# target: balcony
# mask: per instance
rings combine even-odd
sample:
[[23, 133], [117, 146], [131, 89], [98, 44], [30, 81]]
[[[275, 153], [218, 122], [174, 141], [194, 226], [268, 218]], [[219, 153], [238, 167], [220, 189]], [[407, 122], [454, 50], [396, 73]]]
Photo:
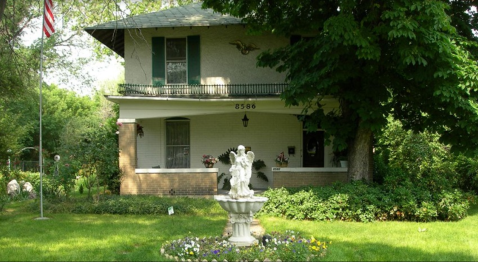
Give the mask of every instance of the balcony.
[[119, 84], [118, 93], [124, 96], [137, 96], [160, 97], [176, 97], [205, 98], [220, 98], [233, 97], [278, 96], [287, 88], [288, 84], [283, 83], [279, 84], [238, 84], [216, 85], [169, 85], [159, 86], [135, 84]]

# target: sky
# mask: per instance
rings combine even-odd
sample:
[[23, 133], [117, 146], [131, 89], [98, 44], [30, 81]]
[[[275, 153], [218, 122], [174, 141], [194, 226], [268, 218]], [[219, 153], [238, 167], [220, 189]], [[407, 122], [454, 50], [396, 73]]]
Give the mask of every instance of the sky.
[[[92, 84], [90, 85], [83, 83], [79, 80], [72, 77], [67, 77], [69, 81], [62, 81], [59, 77], [54, 74], [43, 72], [43, 82], [49, 84], [54, 84], [61, 88], [67, 89], [75, 92], [82, 96], [86, 95], [90, 96], [96, 91], [103, 82], [117, 80], [124, 72], [124, 68], [121, 64], [121, 60], [109, 58], [104, 61], [92, 63], [84, 67], [82, 74], [83, 75], [89, 74], [92, 78]], [[41, 21], [39, 18], [37, 21], [32, 21], [31, 27], [25, 33], [21, 38], [23, 43], [28, 46], [32, 44], [36, 40], [42, 38]], [[74, 47], [69, 54], [71, 54], [70, 59], [75, 59], [81, 57], [95, 57], [91, 49], [83, 49]], [[92, 37], [86, 33], [85, 33], [81, 40], [82, 41], [91, 41]], [[55, 25], [56, 30], [61, 29], [61, 20], [57, 19], [56, 18]], [[46, 35], [44, 39], [46, 42]]]

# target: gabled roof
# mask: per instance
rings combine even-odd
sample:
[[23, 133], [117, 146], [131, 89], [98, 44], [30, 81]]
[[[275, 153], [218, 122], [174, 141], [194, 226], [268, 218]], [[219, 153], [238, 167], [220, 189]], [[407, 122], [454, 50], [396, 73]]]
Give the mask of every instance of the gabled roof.
[[84, 30], [108, 47], [124, 58], [124, 38], [125, 30], [132, 29], [175, 27], [186, 27], [213, 26], [232, 25], [243, 24], [242, 19], [214, 12], [212, 9], [202, 9], [202, 2], [176, 7], [146, 14], [138, 15], [115, 21], [109, 22], [86, 28]]

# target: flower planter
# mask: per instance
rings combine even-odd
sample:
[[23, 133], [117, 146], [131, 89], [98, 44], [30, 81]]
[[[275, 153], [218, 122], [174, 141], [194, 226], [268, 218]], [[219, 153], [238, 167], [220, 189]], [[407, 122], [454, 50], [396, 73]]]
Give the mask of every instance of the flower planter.
[[348, 166], [348, 161], [346, 160], [342, 160], [341, 159], [340, 164], [342, 168], [347, 168]]
[[203, 155], [202, 158], [201, 162], [203, 163], [206, 168], [213, 168], [215, 163], [219, 162], [218, 161], [218, 159], [213, 157], [212, 155]]
[[276, 163], [276, 167], [288, 167], [288, 163], [286, 162], [281, 162], [283, 163], [277, 162]]

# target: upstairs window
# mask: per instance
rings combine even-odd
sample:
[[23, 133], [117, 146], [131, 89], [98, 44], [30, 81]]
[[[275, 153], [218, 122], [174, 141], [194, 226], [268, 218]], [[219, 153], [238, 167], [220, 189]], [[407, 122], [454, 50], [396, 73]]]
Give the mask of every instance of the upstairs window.
[[194, 36], [188, 36], [185, 38], [176, 38], [154, 37], [152, 39], [152, 84], [156, 86], [161, 86], [167, 84], [182, 84], [197, 85], [201, 83], [200, 70], [200, 38], [198, 34]]
[[166, 84], [187, 84], [187, 71], [186, 48], [186, 38], [167, 38], [166, 41]]

